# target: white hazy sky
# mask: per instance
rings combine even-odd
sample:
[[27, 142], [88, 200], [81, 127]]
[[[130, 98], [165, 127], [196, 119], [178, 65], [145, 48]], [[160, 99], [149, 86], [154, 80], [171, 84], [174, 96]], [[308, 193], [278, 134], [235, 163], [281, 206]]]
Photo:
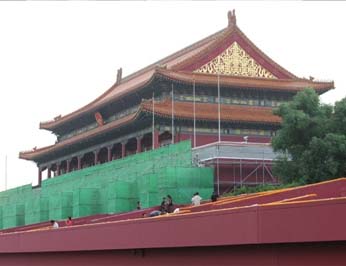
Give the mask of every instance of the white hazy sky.
[[342, 2], [205, 2], [35, 2], [26, 2], [0, 2], [0, 106], [1, 122], [0, 155], [0, 190], [4, 190], [5, 182], [5, 156], [7, 155], [7, 164], [8, 188], [37, 182], [37, 168], [34, 163], [18, 159], [19, 151], [53, 144], [56, 138], [49, 131], [39, 130], [39, 122], [49, 120], [60, 114], [65, 115], [90, 102], [110, 87], [116, 81], [116, 70], [121, 67], [125, 76], [221, 29], [227, 25], [227, 10], [236, 9], [237, 23], [243, 32], [263, 51], [275, 61], [299, 77], [313, 76], [318, 79], [334, 80], [337, 88], [321, 97], [324, 103], [332, 103], [346, 96], [345, 54], [346, 44], [345, 28], [346, 22], [346, 3]]

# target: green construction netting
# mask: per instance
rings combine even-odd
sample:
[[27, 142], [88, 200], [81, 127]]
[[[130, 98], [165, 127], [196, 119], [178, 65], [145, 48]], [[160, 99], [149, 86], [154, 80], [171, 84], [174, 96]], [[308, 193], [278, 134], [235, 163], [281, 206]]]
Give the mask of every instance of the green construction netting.
[[43, 181], [41, 188], [32, 189], [31, 185], [27, 185], [8, 190], [0, 193], [0, 228], [7, 228], [55, 219], [55, 220], [64, 219], [69, 216], [78, 217], [102, 213], [114, 213], [135, 210], [137, 201], [140, 201], [143, 208], [160, 204], [162, 197], [169, 194], [173, 197], [174, 203], [189, 203], [194, 192], [198, 191], [203, 198], [209, 198], [213, 189], [213, 168], [199, 168], [191, 165], [191, 144], [189, 140], [177, 144], [166, 146], [162, 148], [133, 155], [117, 160], [66, 174]]

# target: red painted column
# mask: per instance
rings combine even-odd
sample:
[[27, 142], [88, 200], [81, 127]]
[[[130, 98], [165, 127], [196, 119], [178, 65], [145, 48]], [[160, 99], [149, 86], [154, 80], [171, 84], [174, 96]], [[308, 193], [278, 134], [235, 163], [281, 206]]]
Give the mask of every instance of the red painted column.
[[77, 159], [77, 169], [80, 170], [81, 168], [81, 162], [82, 156], [78, 156]]
[[159, 147], [159, 130], [155, 130], [154, 133], [154, 149], [160, 148]]
[[38, 187], [41, 187], [42, 181], [42, 168], [40, 167], [38, 167]]
[[121, 142], [121, 147], [122, 149], [121, 154], [121, 158], [124, 158], [126, 155], [126, 145], [127, 141], [125, 142]]
[[174, 143], [176, 143], [180, 142], [180, 132], [177, 132], [174, 137]]
[[51, 177], [51, 166], [48, 166], [47, 169], [47, 178], [50, 179]]
[[98, 163], [98, 157], [99, 151], [94, 151], [94, 157], [95, 161], [94, 159], [94, 165], [97, 165]]
[[57, 171], [56, 169], [56, 175], [59, 176], [60, 174], [60, 162], [57, 163], [57, 169], [56, 167]]
[[142, 144], [142, 140], [143, 136], [138, 136], [140, 137], [136, 137], [137, 142], [137, 146], [136, 153], [140, 153], [142, 150], [142, 146], [141, 148]]
[[109, 163], [112, 159], [111, 153], [112, 149], [112, 146], [108, 146], [107, 149], [107, 159]]
[[66, 173], [69, 173], [70, 171], [70, 160], [66, 160]]

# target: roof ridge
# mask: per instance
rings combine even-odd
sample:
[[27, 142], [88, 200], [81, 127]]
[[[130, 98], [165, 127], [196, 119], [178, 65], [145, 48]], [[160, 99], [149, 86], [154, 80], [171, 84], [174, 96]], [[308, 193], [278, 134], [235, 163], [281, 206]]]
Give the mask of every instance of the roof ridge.
[[290, 76], [292, 76], [290, 77], [296, 79], [300, 78], [298, 77], [277, 63], [266, 54], [259, 48], [247, 37], [245, 33], [244, 33], [237, 27], [238, 32], [242, 35], [243, 38], [253, 46], [258, 53], [266, 59], [272, 64]]
[[233, 32], [236, 27], [235, 25], [226, 28], [223, 33], [218, 36], [211, 45], [209, 45], [194, 55], [180, 62], [179, 62], [171, 67], [172, 70], [177, 71], [181, 70], [184, 66], [192, 61], [195, 61], [195, 59], [199, 58], [204, 55], [210, 50], [211, 50], [219, 44], [223, 39], [224, 38]]
[[[138, 76], [156, 68], [159, 65], [172, 59], [173, 58], [178, 57], [185, 53], [190, 51], [199, 46], [204, 44], [204, 42], [213, 41], [212, 39], [225, 30], [226, 29], [223, 29], [219, 31], [206, 37], [201, 40], [178, 51], [168, 56], [137, 71], [129, 75], [122, 78], [120, 83], [115, 83], [107, 90], [93, 101], [87, 105], [91, 104], [97, 101], [105, 96], [119, 85], [124, 83]], [[79, 110], [83, 108], [83, 107], [79, 109], [77, 110]]]
[[182, 49], [169, 55], [164, 58], [157, 61], [133, 73], [123, 78], [122, 81], [127, 81], [132, 78], [145, 72], [153, 69], [159, 65], [159, 66], [172, 59], [180, 56], [187, 52], [191, 51], [199, 46], [201, 46], [209, 41], [215, 41], [219, 34], [222, 34], [223, 31], [227, 30], [227, 28], [225, 28], [221, 30], [204, 38], [190, 45], [189, 45]]
[[[273, 67], [277, 69], [281, 72], [285, 74], [289, 77], [293, 79], [299, 78], [287, 70], [277, 63], [267, 55], [250, 40], [240, 29], [236, 24], [231, 24], [224, 32], [224, 33], [219, 35], [217, 39], [212, 43], [191, 57], [186, 59], [183, 61], [176, 64], [172, 66], [172, 70], [178, 70], [176, 71], [183, 70], [188, 66], [192, 64], [192, 62], [197, 61], [202, 58], [211, 51], [218, 47], [225, 39], [233, 33], [238, 33], [240, 37], [244, 39], [244, 41], [248, 43], [251, 48], [257, 53]], [[261, 66], [263, 64], [259, 63]]]

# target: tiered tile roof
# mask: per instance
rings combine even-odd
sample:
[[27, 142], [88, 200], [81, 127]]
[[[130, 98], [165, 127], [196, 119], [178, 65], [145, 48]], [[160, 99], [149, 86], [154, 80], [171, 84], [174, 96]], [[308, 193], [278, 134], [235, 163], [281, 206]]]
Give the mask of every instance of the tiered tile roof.
[[[19, 157], [23, 159], [32, 160], [54, 151], [60, 150], [67, 146], [85, 141], [91, 139], [100, 134], [104, 134], [112, 130], [126, 126], [132, 123], [136, 123], [137, 119], [144, 113], [148, 113], [152, 114], [153, 110], [153, 105], [152, 100], [147, 100], [142, 102], [137, 111], [120, 119], [116, 120], [70, 138], [49, 146], [20, 153]], [[280, 117], [273, 115], [272, 108], [262, 107], [231, 105], [220, 104], [220, 114], [222, 122], [235, 123], [260, 124], [273, 125], [279, 125], [281, 121]], [[218, 121], [218, 104], [202, 103], [196, 103], [196, 120], [211, 121]], [[193, 102], [174, 102], [174, 115], [175, 119], [193, 120]], [[156, 102], [154, 107], [155, 115], [170, 119], [172, 115], [172, 102], [170, 98], [163, 101]]]
[[148, 66], [141, 70], [130, 75], [114, 85], [92, 102], [77, 110], [71, 113], [53, 120], [40, 123], [40, 128], [45, 129], [52, 130], [83, 115], [84, 113], [97, 112], [98, 109], [126, 95], [139, 90], [149, 84], [158, 74], [178, 81], [189, 82], [191, 83], [194, 76], [199, 84], [216, 84], [216, 75], [208, 74], [194, 73], [194, 71], [210, 60], [217, 56], [227, 49], [231, 44], [235, 42], [259, 64], [271, 72], [277, 79], [247, 77], [233, 76], [221, 76], [221, 85], [234, 87], [238, 86], [246, 88], [248, 87], [253, 88], [275, 90], [285, 90], [293, 92], [309, 87], [316, 89], [319, 94], [334, 88], [334, 82], [316, 82], [312, 80], [302, 79], [298, 78], [275, 62], [262, 52], [238, 27], [236, 23], [235, 14], [231, 12], [229, 16], [229, 26], [171, 55]]

